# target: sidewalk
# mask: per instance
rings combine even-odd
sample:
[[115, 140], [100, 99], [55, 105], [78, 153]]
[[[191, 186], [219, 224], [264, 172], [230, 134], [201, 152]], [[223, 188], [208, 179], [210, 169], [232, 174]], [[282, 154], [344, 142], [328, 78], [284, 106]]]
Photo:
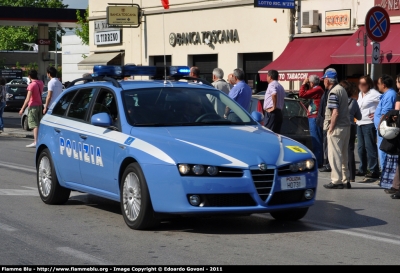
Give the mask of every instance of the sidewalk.
[[[33, 139], [33, 132], [31, 131], [26, 131], [21, 128], [13, 128], [5, 127], [4, 130], [4, 132], [0, 134], [0, 136], [9, 136], [23, 138], [29, 138]], [[7, 126], [6, 123], [5, 125]]]
[[32, 138], [33, 140], [33, 131], [27, 131], [22, 129], [21, 124], [21, 119], [19, 115], [17, 113], [13, 112], [4, 112], [3, 114], [4, 128], [4, 132], [0, 134], [1, 137], [1, 135], [5, 136], [9, 136], [23, 138]]

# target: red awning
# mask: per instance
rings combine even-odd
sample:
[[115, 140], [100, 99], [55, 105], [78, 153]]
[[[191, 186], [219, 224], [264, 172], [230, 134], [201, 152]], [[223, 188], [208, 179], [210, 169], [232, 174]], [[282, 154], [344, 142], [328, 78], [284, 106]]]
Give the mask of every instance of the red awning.
[[332, 64], [331, 58], [331, 54], [341, 46], [352, 35], [342, 35], [338, 36], [322, 36], [318, 37], [296, 38], [293, 41], [289, 42], [282, 54], [275, 60], [259, 71], [261, 81], [266, 81], [266, 77], [268, 70], [273, 69], [278, 71], [280, 75], [280, 80], [302, 80], [309, 75], [314, 74], [320, 76], [322, 76], [325, 69]]
[[[342, 45], [332, 54], [332, 64], [364, 64], [364, 53], [363, 38], [364, 26], [362, 26]], [[389, 34], [385, 40], [380, 43], [381, 58], [380, 63], [400, 63], [400, 24], [391, 24]], [[367, 51], [367, 63], [371, 63], [371, 59], [372, 47], [370, 44], [370, 40], [368, 38]], [[360, 38], [360, 46], [356, 46], [357, 38]]]

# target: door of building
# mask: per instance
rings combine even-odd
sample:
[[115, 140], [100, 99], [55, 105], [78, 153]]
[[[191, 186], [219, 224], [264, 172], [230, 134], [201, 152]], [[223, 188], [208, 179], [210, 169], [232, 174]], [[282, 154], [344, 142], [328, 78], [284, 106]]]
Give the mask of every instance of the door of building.
[[195, 66], [199, 68], [200, 72], [200, 78], [204, 79], [211, 83], [212, 81], [212, 75], [213, 69], [218, 67], [218, 55], [216, 54], [206, 54], [204, 55], [193, 55], [193, 66]]

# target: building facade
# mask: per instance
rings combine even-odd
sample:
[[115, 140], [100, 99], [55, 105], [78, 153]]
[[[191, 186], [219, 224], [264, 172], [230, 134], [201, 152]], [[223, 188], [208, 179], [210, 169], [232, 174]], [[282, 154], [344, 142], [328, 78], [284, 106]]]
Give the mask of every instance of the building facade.
[[[400, 51], [397, 45], [400, 43], [400, 19], [399, 0], [340, 0], [336, 1], [320, 0], [302, 0], [296, 2], [298, 9], [296, 17], [296, 33], [278, 58], [259, 71], [261, 80], [265, 80], [265, 75], [269, 69], [277, 69], [280, 73], [280, 80], [285, 81], [291, 81], [293, 89], [298, 90], [303, 79], [311, 74], [322, 75], [326, 68], [333, 67], [338, 71], [339, 80], [345, 79], [357, 82], [360, 76], [365, 74], [369, 75], [375, 80], [384, 73], [395, 77], [400, 70]], [[389, 30], [387, 38], [379, 43], [380, 48], [373, 53], [374, 41], [366, 33], [365, 23], [367, 14], [374, 6], [382, 6], [389, 15], [389, 22], [379, 21]], [[371, 60], [374, 54], [375, 63]], [[375, 56], [378, 50], [380, 56]]]
[[78, 70], [78, 66], [77, 63], [81, 62], [85, 57], [89, 55], [89, 45], [83, 45], [81, 40], [78, 36], [71, 32], [70, 32], [63, 36], [62, 37], [62, 56], [63, 54], [62, 62], [62, 82], [70, 82], [78, 78], [81, 78], [84, 73], [88, 73], [92, 71], [92, 69], [84, 69]]
[[202, 77], [211, 81], [212, 70], [217, 67], [222, 68], [226, 76], [236, 68], [241, 68], [245, 71], [248, 84], [256, 91], [266, 90], [266, 83], [259, 81], [259, 70], [279, 56], [289, 41], [291, 29], [290, 10], [286, 9], [254, 7], [254, 0], [242, 0], [200, 1], [178, 0], [170, 1], [170, 9], [163, 9], [160, 0], [132, 1], [122, 0], [117, 3], [136, 4], [142, 8], [141, 25], [136, 28], [111, 28], [104, 24], [106, 17], [106, 12], [109, 1], [101, 0], [89, 0], [90, 39], [90, 56], [85, 62], [78, 64], [82, 68], [88, 68], [95, 63], [114, 64], [163, 65], [165, 60], [167, 64], [195, 66], [199, 67]]

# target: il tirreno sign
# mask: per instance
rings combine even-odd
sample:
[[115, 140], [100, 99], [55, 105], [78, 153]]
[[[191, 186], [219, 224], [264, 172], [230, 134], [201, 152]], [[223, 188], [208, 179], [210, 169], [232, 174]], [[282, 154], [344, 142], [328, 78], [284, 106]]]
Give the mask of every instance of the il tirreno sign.
[[117, 44], [121, 43], [121, 31], [119, 30], [114, 30], [116, 31], [99, 32], [95, 32], [95, 37], [94, 44], [97, 45]]
[[206, 31], [196, 32], [174, 33], [170, 33], [169, 38], [169, 42], [171, 46], [182, 45], [195, 44], [193, 45], [202, 44], [207, 44], [214, 43], [212, 44], [220, 43], [235, 42], [239, 42], [238, 30], [234, 29], [235, 30], [220, 30]]

